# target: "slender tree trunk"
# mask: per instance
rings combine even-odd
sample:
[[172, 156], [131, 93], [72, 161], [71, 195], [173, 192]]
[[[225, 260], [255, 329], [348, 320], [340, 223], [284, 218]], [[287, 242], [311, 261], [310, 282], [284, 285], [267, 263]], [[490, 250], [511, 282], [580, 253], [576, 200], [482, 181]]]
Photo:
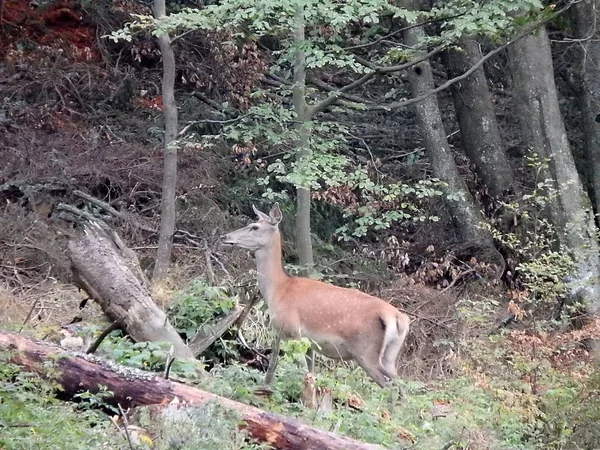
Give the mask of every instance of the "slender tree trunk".
[[[476, 171], [488, 189], [491, 196], [499, 200], [506, 194], [517, 190], [516, 184], [512, 168], [507, 159], [491, 99], [484, 70], [482, 66], [468, 77], [452, 86], [452, 93], [458, 119], [463, 147], [467, 155], [475, 165]], [[463, 38], [461, 42], [461, 49], [448, 52], [445, 58], [451, 77], [459, 76], [465, 72], [482, 58], [481, 51], [478, 43], [474, 39]]]
[[[296, 28], [294, 32], [294, 37], [297, 48], [294, 56], [293, 93], [293, 101], [296, 114], [299, 137], [297, 142], [296, 159], [300, 163], [304, 158], [310, 157], [308, 121], [312, 118], [308, 117], [309, 111], [306, 102], [306, 64], [305, 55], [302, 47], [305, 41], [304, 11], [302, 6], [297, 6], [296, 13]], [[297, 187], [296, 235], [300, 266], [312, 266], [314, 262], [312, 249], [310, 215], [310, 204], [311, 196], [309, 188]]]
[[573, 9], [575, 20], [575, 34], [580, 41], [577, 46], [581, 56], [579, 71], [582, 77], [581, 96], [582, 110], [582, 123], [585, 139], [586, 173], [589, 184], [589, 188], [596, 214], [600, 209], [600, 4], [593, 0], [585, 0], [575, 5]]
[[596, 237], [597, 230], [594, 221], [589, 198], [584, 191], [568, 142], [563, 120], [560, 111], [554, 78], [550, 43], [545, 29], [543, 28], [509, 47], [509, 56], [514, 85], [518, 116], [520, 121], [525, 144], [528, 148], [550, 161], [547, 177], [553, 181], [556, 194], [552, 196], [551, 213], [562, 247], [571, 253], [576, 265], [576, 271], [571, 291], [574, 297], [587, 302], [592, 312], [600, 311], [600, 294], [597, 287], [600, 273], [600, 263], [598, 243]]
[[[463, 240], [471, 243], [475, 243], [484, 247], [493, 247], [493, 241], [491, 235], [483, 225], [484, 221], [481, 211], [476, 207], [475, 202], [466, 185], [459, 173], [446, 137], [436, 96], [431, 96], [416, 104], [417, 119], [423, 134], [427, 154], [432, 166], [434, 176], [447, 184], [445, 191], [445, 199], [452, 217]], [[409, 70], [409, 79], [413, 96], [418, 96], [433, 89], [434, 85], [431, 67], [429, 61], [425, 60]], [[422, 27], [414, 27], [405, 31], [405, 43], [411, 47], [415, 46], [425, 38], [425, 33]], [[413, 1], [414, 9], [418, 9], [419, 1]]]
[[[174, 53], [168, 33], [158, 36], [158, 43], [161, 51], [163, 66], [162, 93], [163, 105], [163, 113], [165, 124], [164, 147], [164, 165], [161, 204], [161, 217], [157, 255], [156, 261], [153, 273], [153, 284], [157, 284], [164, 280], [167, 274], [171, 257], [173, 236], [175, 229], [175, 195], [177, 179], [177, 152], [178, 116], [174, 93], [176, 70]], [[154, 13], [156, 18], [160, 19], [166, 15], [165, 0], [154, 0]]]
[[[305, 55], [302, 47], [305, 41], [304, 11], [302, 6], [298, 5], [295, 13], [296, 27], [293, 34], [297, 48], [294, 56], [293, 71], [293, 103], [297, 121], [298, 139], [295, 143], [296, 149], [296, 161], [299, 165], [304, 158], [310, 158], [308, 121], [312, 118], [311, 113], [306, 102], [306, 64]], [[298, 186], [296, 190], [296, 213], [295, 234], [300, 266], [307, 270], [314, 265], [313, 251], [312, 247], [310, 215], [311, 211], [311, 196], [310, 189]], [[267, 372], [265, 378], [265, 384], [270, 385], [273, 381], [278, 362], [278, 357], [282, 339], [277, 335], [272, 346], [272, 351]]]

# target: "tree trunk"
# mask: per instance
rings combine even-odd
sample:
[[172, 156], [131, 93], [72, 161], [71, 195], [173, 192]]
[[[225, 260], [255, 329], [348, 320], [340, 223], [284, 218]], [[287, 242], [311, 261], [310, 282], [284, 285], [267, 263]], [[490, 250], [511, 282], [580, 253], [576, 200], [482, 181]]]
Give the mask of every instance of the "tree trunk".
[[129, 335], [136, 341], [166, 341], [174, 346], [174, 356], [186, 360], [194, 360], [194, 355], [171, 325], [163, 311], [155, 305], [146, 288], [144, 278], [136, 258], [132, 251], [126, 247], [116, 234], [111, 237], [99, 227], [87, 227], [84, 237], [69, 242], [67, 251], [77, 283], [84, 290], [99, 303], [104, 313], [112, 320], [122, 319], [123, 326]]
[[27, 370], [46, 376], [48, 371], [47, 361], [52, 361], [52, 372], [63, 389], [61, 394], [69, 398], [80, 392], [98, 392], [102, 385], [114, 395], [105, 401], [114, 405], [119, 404], [124, 408], [146, 405], [166, 405], [176, 399], [181, 403], [197, 404], [216, 403], [225, 408], [236, 411], [241, 415], [244, 427], [252, 437], [279, 449], [305, 450], [373, 450], [382, 448], [376, 445], [363, 443], [305, 425], [296, 420], [262, 410], [185, 385], [158, 377], [154, 374], [118, 365], [94, 356], [74, 356], [55, 346], [35, 342], [20, 335], [0, 332], [0, 351], [8, 353], [10, 362], [23, 366]]
[[585, 0], [576, 4], [573, 8], [575, 23], [575, 34], [580, 41], [576, 44], [581, 56], [579, 71], [582, 77], [581, 95], [582, 113], [582, 123], [585, 141], [584, 153], [586, 157], [586, 174], [589, 184], [589, 188], [596, 213], [600, 210], [600, 24], [600, 6], [596, 0]]
[[[493, 241], [490, 234], [483, 225], [483, 216], [480, 210], [476, 207], [475, 202], [466, 185], [459, 173], [446, 137], [436, 96], [430, 96], [416, 105], [416, 112], [418, 121], [424, 137], [426, 152], [431, 163], [434, 176], [447, 184], [445, 191], [445, 199], [452, 217], [463, 240], [484, 247], [493, 247]], [[409, 69], [409, 79], [413, 97], [418, 96], [430, 91], [434, 88], [432, 72], [429, 61], [425, 60]], [[416, 46], [426, 38], [422, 27], [414, 27], [406, 30], [404, 35], [406, 44], [412, 47]]]
[[[467, 155], [475, 165], [476, 171], [489, 191], [490, 195], [496, 199], [502, 199], [505, 195], [517, 191], [516, 184], [512, 168], [507, 158], [499, 130], [484, 70], [482, 66], [465, 79], [453, 85], [451, 89], [458, 119], [463, 147]], [[469, 69], [480, 60], [482, 56], [479, 44], [473, 39], [463, 38], [461, 42], [461, 49], [448, 52], [445, 57], [451, 78], [461, 75]]]
[[[302, 6], [296, 6], [296, 26], [294, 33], [294, 39], [297, 46], [294, 57], [293, 92], [293, 103], [297, 118], [297, 127], [299, 136], [296, 146], [296, 161], [300, 163], [302, 159], [310, 157], [309, 136], [306, 123], [311, 119], [308, 115], [309, 111], [306, 102], [306, 63], [304, 51], [302, 47], [305, 42], [304, 12]], [[304, 267], [311, 267], [314, 263], [311, 235], [310, 212], [310, 206], [311, 196], [309, 188], [297, 187], [296, 235], [299, 259], [299, 264]]]
[[570, 252], [576, 264], [572, 292], [577, 299], [588, 302], [591, 312], [600, 311], [600, 296], [597, 289], [600, 271], [599, 247], [596, 238], [597, 229], [594, 222], [590, 201], [583, 189], [568, 142], [563, 120], [560, 111], [554, 78], [550, 43], [545, 29], [543, 27], [534, 34], [522, 39], [509, 47], [509, 57], [515, 92], [515, 97], [525, 145], [534, 152], [549, 160], [549, 169], [548, 178], [552, 180], [556, 194], [552, 196], [550, 212], [557, 231], [559, 241], [564, 249]]
[[[176, 215], [175, 210], [175, 197], [177, 178], [177, 154], [178, 116], [174, 93], [176, 70], [174, 53], [168, 33], [158, 36], [158, 42], [161, 53], [163, 65], [162, 91], [163, 113], [165, 124], [164, 147], [164, 166], [161, 205], [161, 217], [157, 255], [156, 261], [153, 273], [153, 284], [157, 284], [163, 281], [167, 274], [170, 263]], [[154, 13], [156, 18], [160, 19], [166, 15], [165, 0], [154, 0]]]

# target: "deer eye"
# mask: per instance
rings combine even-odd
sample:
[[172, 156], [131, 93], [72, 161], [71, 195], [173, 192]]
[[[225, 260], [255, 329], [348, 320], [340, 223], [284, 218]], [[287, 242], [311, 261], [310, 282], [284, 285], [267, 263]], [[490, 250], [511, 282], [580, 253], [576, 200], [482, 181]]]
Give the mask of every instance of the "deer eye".
[[252, 231], [255, 231], [259, 229], [258, 225], [253, 225], [251, 228]]

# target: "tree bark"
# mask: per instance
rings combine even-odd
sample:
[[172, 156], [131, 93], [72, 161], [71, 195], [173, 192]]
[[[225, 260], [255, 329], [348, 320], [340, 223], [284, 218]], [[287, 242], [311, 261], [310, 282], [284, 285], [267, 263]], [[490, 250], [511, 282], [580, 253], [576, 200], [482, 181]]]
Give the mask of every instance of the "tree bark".
[[74, 356], [55, 346], [36, 342], [19, 335], [0, 332], [0, 351], [9, 352], [9, 361], [22, 366], [28, 370], [46, 376], [48, 369], [46, 363], [53, 360], [52, 372], [57, 374], [57, 381], [63, 388], [62, 395], [72, 399], [74, 394], [86, 391], [98, 392], [101, 386], [105, 386], [114, 395], [106, 401], [115, 405], [119, 404], [124, 408], [146, 405], [165, 405], [177, 398], [180, 403], [201, 404], [215, 402], [225, 408], [237, 411], [244, 422], [242, 426], [254, 438], [280, 449], [299, 450], [307, 449], [316, 450], [373, 450], [382, 448], [376, 445], [363, 443], [305, 425], [296, 420], [262, 410], [185, 385], [158, 377], [154, 374], [122, 366], [92, 355], [82, 355]]
[[238, 306], [228, 314], [217, 319], [209, 323], [205, 324], [189, 342], [188, 346], [196, 357], [198, 357], [226, 332], [227, 332], [238, 319], [244, 310], [241, 306]]
[[[475, 165], [476, 171], [489, 191], [490, 195], [496, 199], [502, 199], [505, 195], [517, 191], [517, 186], [513, 171], [505, 152], [494, 110], [486, 76], [482, 66], [466, 79], [452, 85], [452, 93], [460, 130], [463, 147], [467, 156]], [[464, 73], [482, 58], [481, 50], [476, 40], [464, 38], [460, 41], [461, 49], [451, 51], [445, 56], [450, 76], [456, 77]]]
[[[161, 34], [158, 38], [158, 42], [161, 53], [163, 69], [162, 87], [163, 115], [165, 124], [164, 147], [164, 159], [163, 180], [161, 202], [161, 217], [157, 255], [153, 275], [153, 284], [157, 284], [163, 281], [167, 274], [170, 263], [176, 215], [175, 208], [175, 196], [177, 179], [178, 149], [177, 137], [178, 133], [178, 116], [177, 107], [174, 95], [174, 88], [176, 73], [176, 68], [173, 48], [168, 34]], [[165, 0], [154, 0], [154, 13], [156, 18], [160, 19], [166, 16]]]
[[554, 79], [550, 43], [545, 29], [541, 28], [536, 33], [522, 39], [509, 47], [509, 59], [514, 85], [516, 105], [525, 145], [534, 152], [549, 160], [549, 170], [546, 177], [552, 180], [556, 194], [552, 196], [550, 211], [557, 230], [558, 238], [563, 248], [570, 252], [576, 264], [576, 271], [572, 285], [572, 296], [589, 304], [591, 312], [600, 311], [600, 296], [597, 288], [600, 272], [600, 259], [595, 225], [589, 198], [584, 191], [567, 138], [564, 124], [559, 107], [557, 92]]
[[165, 341], [173, 344], [175, 357], [186, 360], [194, 360], [194, 355], [171, 325], [165, 314], [153, 301], [146, 288], [146, 283], [134, 253], [128, 249], [116, 234], [111, 237], [99, 227], [86, 227], [84, 236], [77, 240], [69, 241], [67, 251], [77, 283], [84, 290], [99, 303], [104, 313], [112, 320], [122, 319], [123, 326], [129, 335], [136, 341]]
[[[445, 191], [445, 200], [462, 240], [486, 247], [493, 247], [493, 240], [490, 234], [484, 226], [484, 220], [481, 211], [476, 207], [475, 202], [459, 172], [450, 148], [446, 138], [436, 96], [431, 96], [416, 104], [417, 119], [423, 134], [426, 152], [431, 163], [434, 176], [447, 184]], [[409, 69], [409, 80], [413, 96], [415, 97], [432, 90], [434, 86], [432, 71], [429, 61], [425, 60]], [[404, 36], [406, 44], [412, 47], [416, 46], [425, 39], [425, 33], [422, 27], [414, 27], [406, 30]], [[414, 9], [418, 9], [419, 1], [412, 1]]]
[[597, 1], [586, 0], [578, 3], [573, 7], [575, 22], [575, 34], [580, 41], [576, 44], [580, 54], [580, 63], [578, 68], [582, 78], [581, 94], [582, 114], [582, 125], [584, 133], [584, 153], [586, 157], [586, 174], [589, 185], [589, 190], [596, 213], [600, 210], [600, 6]]
[[[297, 127], [299, 136], [296, 146], [296, 160], [299, 164], [305, 158], [310, 158], [309, 136], [306, 123], [311, 119], [306, 101], [306, 61], [303, 46], [305, 42], [304, 9], [299, 4], [296, 8], [296, 27], [293, 34], [297, 48], [294, 55], [293, 74], [293, 103], [297, 118]], [[296, 234], [297, 246], [300, 266], [309, 267], [313, 265], [314, 261], [311, 236], [310, 211], [311, 192], [308, 187], [297, 187]]]

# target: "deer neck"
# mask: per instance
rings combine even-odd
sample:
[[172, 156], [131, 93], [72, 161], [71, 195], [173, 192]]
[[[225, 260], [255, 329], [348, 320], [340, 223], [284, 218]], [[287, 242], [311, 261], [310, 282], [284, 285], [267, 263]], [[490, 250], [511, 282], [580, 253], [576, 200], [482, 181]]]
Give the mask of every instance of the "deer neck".
[[256, 251], [255, 254], [257, 269], [258, 286], [261, 293], [269, 306], [276, 294], [277, 289], [281, 287], [289, 276], [285, 272], [283, 268], [282, 255], [281, 240], [279, 231], [277, 231], [269, 244]]

